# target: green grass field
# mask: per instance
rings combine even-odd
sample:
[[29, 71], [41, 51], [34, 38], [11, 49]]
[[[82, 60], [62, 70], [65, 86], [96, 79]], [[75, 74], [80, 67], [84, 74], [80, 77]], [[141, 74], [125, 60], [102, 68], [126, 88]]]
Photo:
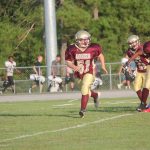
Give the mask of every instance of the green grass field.
[[138, 105], [138, 99], [132, 98], [119, 98], [115, 99], [101, 99], [101, 104], [100, 108], [96, 111], [93, 104], [91, 99], [88, 104], [88, 109], [85, 118], [81, 119], [78, 114], [80, 106], [80, 100], [67, 100], [43, 101], [21, 102], [10, 102], [0, 103], [0, 150], [150, 150], [150, 144], [149, 142], [150, 138], [150, 113], [141, 113], [134, 111]]

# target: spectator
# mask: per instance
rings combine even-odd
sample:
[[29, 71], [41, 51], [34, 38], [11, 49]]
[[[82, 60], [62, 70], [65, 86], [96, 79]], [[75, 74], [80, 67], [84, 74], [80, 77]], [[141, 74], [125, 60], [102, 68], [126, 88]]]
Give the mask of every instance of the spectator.
[[118, 74], [119, 74], [119, 78], [123, 72], [122, 81], [121, 83], [117, 85], [119, 90], [120, 89], [121, 89], [122, 86], [125, 86], [125, 89], [130, 89], [131, 88], [130, 85], [132, 81], [133, 83], [133, 80], [129, 74], [129, 72], [135, 72], [136, 68], [136, 65], [134, 61], [130, 62], [128, 70], [129, 69], [131, 70], [127, 71], [124, 71], [124, 67], [125, 63], [129, 60], [127, 59], [129, 58], [125, 57], [121, 59], [121, 64], [122, 64], [120, 68]]
[[5, 79], [3, 86], [4, 86], [4, 90], [3, 88], [2, 92], [6, 92], [4, 91], [9, 87], [11, 87], [12, 92], [15, 93], [15, 88], [13, 76], [15, 67], [16, 67], [16, 62], [14, 60], [13, 56], [9, 56], [7, 61], [5, 61], [6, 75], [6, 81]]
[[55, 57], [57, 58], [53, 61], [52, 62], [51, 74], [55, 77], [56, 76], [62, 77], [61, 76], [61, 56], [59, 54]]
[[33, 80], [34, 81], [29, 89], [29, 93], [32, 93], [32, 89], [33, 89], [38, 86], [39, 86], [40, 90], [40, 93], [42, 93], [43, 85], [44, 81], [45, 83], [45, 78], [46, 77], [42, 76], [42, 69], [41, 69], [43, 58], [40, 54], [37, 58], [37, 60], [34, 65], [33, 68], [33, 70], [35, 74], [31, 74], [30, 76], [30, 80]]
[[55, 76], [49, 75], [51, 76], [48, 76], [49, 85], [48, 88], [48, 92], [62, 92], [62, 82], [63, 82], [62, 78], [58, 77], [60, 76]]

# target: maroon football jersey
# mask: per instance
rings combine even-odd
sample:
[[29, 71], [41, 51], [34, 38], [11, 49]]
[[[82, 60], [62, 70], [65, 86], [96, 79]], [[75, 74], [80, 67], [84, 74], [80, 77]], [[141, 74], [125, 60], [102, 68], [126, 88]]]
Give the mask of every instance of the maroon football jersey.
[[88, 73], [93, 74], [93, 68], [94, 58], [98, 57], [102, 52], [102, 50], [101, 46], [97, 44], [91, 43], [89, 47], [83, 52], [77, 47], [76, 48], [75, 44], [69, 46], [66, 51], [65, 54], [65, 59], [66, 61], [70, 61], [75, 62], [73, 63], [77, 66], [81, 66], [79, 67], [81, 68], [79, 72], [75, 72], [75, 76], [79, 78], [81, 78], [85, 75], [84, 74]]
[[[146, 69], [148, 64], [147, 57], [143, 54], [134, 59], [135, 62], [137, 67], [137, 71], [140, 72], [146, 72]], [[143, 50], [143, 46], [141, 44], [138, 49], [135, 51], [133, 51], [133, 50], [129, 48], [127, 52], [128, 57], [131, 58], [135, 53], [136, 52]]]
[[143, 47], [143, 50], [144, 54], [147, 58], [149, 62], [149, 66], [150, 64], [150, 41], [149, 41], [145, 42], [145, 43]]

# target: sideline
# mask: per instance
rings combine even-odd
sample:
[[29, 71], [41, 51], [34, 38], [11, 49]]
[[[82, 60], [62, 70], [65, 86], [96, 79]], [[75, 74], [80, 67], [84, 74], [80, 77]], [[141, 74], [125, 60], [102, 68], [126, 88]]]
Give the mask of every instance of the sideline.
[[101, 123], [107, 121], [116, 119], [124, 117], [134, 115], [132, 114], [123, 114], [119, 115], [111, 117], [98, 120], [91, 122], [80, 124], [73, 126], [59, 129], [55, 130], [49, 130], [38, 132], [36, 133], [23, 135], [12, 138], [4, 139], [0, 141], [0, 143], [4, 143], [4, 142], [17, 140], [30, 137], [36, 136], [49, 133], [53, 133], [67, 131], [73, 129], [84, 127], [89, 125]]
[[[37, 93], [33, 94], [23, 94], [7, 95], [0, 95], [0, 102], [14, 102], [21, 101], [19, 102], [28, 101], [40, 101], [57, 100], [65, 100], [76, 99], [80, 99], [81, 97], [81, 93], [79, 92], [69, 92], [67, 93], [63, 92], [61, 93], [49, 93], [35, 94]], [[100, 93], [101, 91], [101, 96], [99, 97], [104, 98], [116, 98], [131, 97], [133, 98], [137, 97], [135, 92], [132, 90], [112, 90], [102, 91], [101, 89]]]

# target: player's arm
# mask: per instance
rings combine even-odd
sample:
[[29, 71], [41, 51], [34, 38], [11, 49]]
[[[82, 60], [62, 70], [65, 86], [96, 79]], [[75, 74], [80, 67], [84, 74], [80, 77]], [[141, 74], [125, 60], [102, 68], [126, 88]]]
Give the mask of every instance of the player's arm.
[[66, 60], [68, 61], [66, 61], [68, 67], [69, 67], [75, 71], [79, 72], [80, 68], [79, 66], [73, 65], [75, 64], [71, 61]]
[[33, 69], [36, 74], [38, 74], [37, 69], [36, 71], [36, 66], [33, 66]]
[[105, 74], [106, 73], [107, 75], [108, 72], [105, 65], [105, 59], [103, 54], [101, 53], [98, 57], [98, 58], [101, 63], [102, 68]]
[[139, 56], [143, 54], [143, 51], [141, 50], [139, 51], [138, 51], [130, 58], [129, 59], [127, 63], [128, 63], [128, 64]]

